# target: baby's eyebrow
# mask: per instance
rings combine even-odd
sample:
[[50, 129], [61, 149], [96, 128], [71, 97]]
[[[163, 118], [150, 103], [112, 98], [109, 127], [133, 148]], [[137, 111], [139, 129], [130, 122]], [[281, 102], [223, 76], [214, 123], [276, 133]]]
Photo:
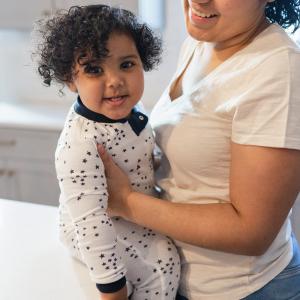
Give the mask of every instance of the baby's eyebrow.
[[131, 55], [121, 56], [120, 58], [121, 60], [130, 59], [138, 59], [138, 55], [134, 54], [129, 54]]
[[91, 59], [84, 61], [80, 64], [84, 66], [87, 65], [100, 64], [101, 60], [97, 59]]
[[84, 66], [94, 64], [99, 64], [101, 61], [101, 59], [97, 58], [89, 57], [85, 55], [84, 55], [77, 57], [77, 62], [80, 66]]

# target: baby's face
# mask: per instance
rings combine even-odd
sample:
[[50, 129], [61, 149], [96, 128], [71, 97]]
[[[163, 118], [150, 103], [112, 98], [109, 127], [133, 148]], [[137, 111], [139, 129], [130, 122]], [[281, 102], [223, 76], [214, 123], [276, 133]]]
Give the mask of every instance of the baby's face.
[[131, 110], [140, 99], [142, 95], [144, 87], [144, 76], [142, 63], [134, 42], [132, 38], [126, 34], [112, 33], [107, 43], [108, 56], [100, 63], [90, 63], [81, 65], [77, 63], [75, 67], [75, 74], [72, 82], [68, 84], [69, 88], [73, 91], [78, 93], [84, 105], [91, 110], [114, 120], [124, 118], [130, 114]]

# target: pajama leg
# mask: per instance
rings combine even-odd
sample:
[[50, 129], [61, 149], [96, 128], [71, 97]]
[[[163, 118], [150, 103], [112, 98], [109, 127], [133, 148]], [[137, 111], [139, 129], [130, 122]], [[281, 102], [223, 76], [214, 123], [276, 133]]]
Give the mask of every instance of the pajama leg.
[[[147, 228], [141, 227], [133, 223], [121, 219], [115, 218], [113, 223], [117, 233], [118, 242], [117, 245], [118, 251], [127, 269], [126, 278], [133, 291], [129, 300], [170, 300], [175, 299], [179, 283], [180, 271], [180, 260], [175, 246], [170, 239], [155, 232]], [[83, 262], [77, 243], [76, 235], [72, 224], [60, 223], [60, 239], [69, 251], [72, 256]]]
[[135, 224], [119, 219], [114, 219], [113, 222], [118, 234], [118, 244], [119, 250], [127, 269], [126, 279], [133, 285], [133, 293], [130, 298], [132, 300], [168, 300], [175, 299], [179, 281], [180, 273], [180, 263], [179, 256], [175, 247], [171, 240], [147, 228], [141, 227]]

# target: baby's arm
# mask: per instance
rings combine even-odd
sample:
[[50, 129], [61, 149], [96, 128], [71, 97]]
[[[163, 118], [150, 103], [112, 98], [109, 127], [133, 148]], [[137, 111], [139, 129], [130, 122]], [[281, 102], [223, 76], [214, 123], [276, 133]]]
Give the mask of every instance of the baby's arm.
[[117, 249], [117, 237], [111, 220], [107, 213], [107, 200], [108, 196], [106, 182], [103, 165], [97, 153], [95, 142], [89, 139], [82, 141], [74, 141], [70, 144], [66, 143], [59, 148], [56, 154], [56, 167], [62, 195], [61, 199], [66, 207], [75, 226], [76, 233], [79, 249], [85, 263], [89, 269], [92, 280], [97, 283], [97, 288], [106, 294], [100, 299], [122, 299], [120, 298], [107, 298], [120, 295], [126, 292], [125, 268]]

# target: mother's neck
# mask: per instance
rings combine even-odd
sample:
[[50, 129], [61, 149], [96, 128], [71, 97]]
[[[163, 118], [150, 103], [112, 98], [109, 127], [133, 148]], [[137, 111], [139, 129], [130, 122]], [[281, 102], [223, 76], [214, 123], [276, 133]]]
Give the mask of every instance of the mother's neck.
[[252, 42], [255, 37], [267, 28], [270, 24], [270, 23], [266, 18], [262, 18], [261, 22], [244, 32], [242, 32], [237, 35], [233, 37], [229, 40], [218, 42], [212, 44], [212, 49], [214, 53], [215, 56], [222, 61], [226, 60], [228, 58], [245, 47]]

